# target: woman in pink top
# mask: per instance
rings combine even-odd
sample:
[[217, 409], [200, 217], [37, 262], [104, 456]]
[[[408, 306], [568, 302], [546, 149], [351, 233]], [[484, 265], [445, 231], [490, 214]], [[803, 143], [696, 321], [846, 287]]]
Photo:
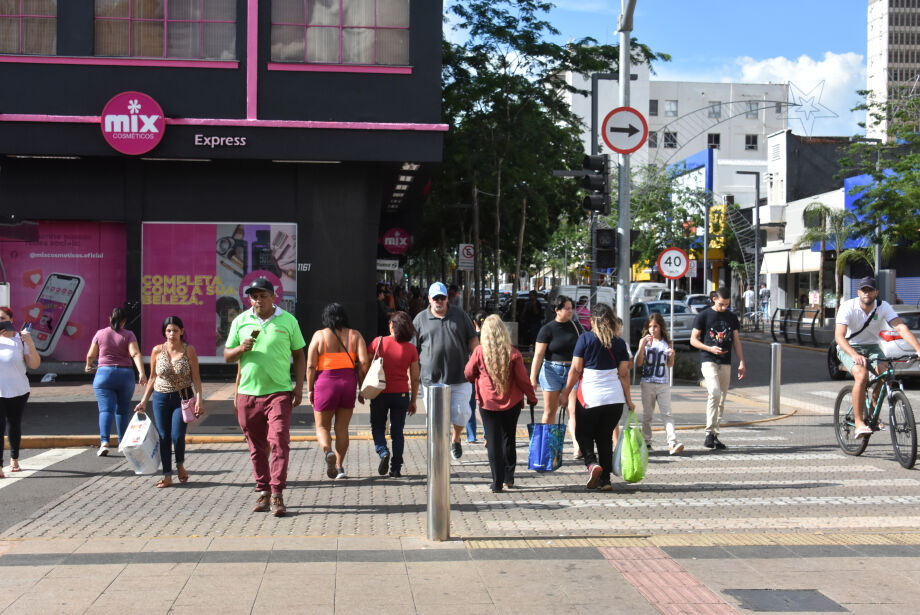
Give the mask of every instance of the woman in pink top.
[[[107, 455], [113, 419], [116, 425], [120, 443], [130, 421], [131, 405], [135, 385], [132, 364], [136, 367], [141, 385], [145, 385], [147, 381], [143, 360], [135, 335], [130, 330], [124, 329], [128, 315], [122, 307], [115, 307], [110, 318], [110, 327], [98, 331], [94, 336], [86, 358], [85, 372], [90, 373], [96, 370], [93, 385], [99, 408], [99, 426], [101, 443], [96, 455], [101, 456]], [[98, 358], [98, 369], [92, 365]]]
[[465, 377], [474, 383], [487, 444], [488, 455], [492, 476], [492, 493], [502, 492], [502, 485], [509, 488], [513, 487], [516, 461], [516, 432], [518, 420], [525, 396], [529, 404], [536, 405], [537, 399], [520, 352], [512, 346], [506, 326], [496, 314], [485, 318], [480, 335], [481, 345], [474, 350], [465, 368]]
[[[406, 417], [416, 414], [416, 398], [419, 390], [420, 374], [418, 351], [411, 341], [416, 333], [410, 317], [406, 312], [398, 311], [390, 316], [389, 325], [390, 336], [374, 338], [368, 350], [370, 357], [377, 353], [382, 359], [387, 388], [370, 402], [371, 408], [370, 419], [375, 448], [379, 456], [378, 474], [400, 477], [403, 463], [404, 438], [403, 433]], [[393, 450], [392, 457], [386, 445], [385, 433], [388, 414], [390, 423], [390, 432]]]

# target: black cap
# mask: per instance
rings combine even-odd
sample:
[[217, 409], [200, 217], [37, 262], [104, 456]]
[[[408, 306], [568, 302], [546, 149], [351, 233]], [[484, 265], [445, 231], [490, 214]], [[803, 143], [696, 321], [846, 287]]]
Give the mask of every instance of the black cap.
[[860, 289], [867, 287], [869, 287], [872, 289], [877, 289], [877, 283], [875, 278], [871, 276], [860, 278], [857, 288]]
[[244, 292], [248, 295], [253, 291], [259, 290], [268, 292], [273, 295], [275, 291], [271, 282], [266, 277], [260, 277], [253, 280]]

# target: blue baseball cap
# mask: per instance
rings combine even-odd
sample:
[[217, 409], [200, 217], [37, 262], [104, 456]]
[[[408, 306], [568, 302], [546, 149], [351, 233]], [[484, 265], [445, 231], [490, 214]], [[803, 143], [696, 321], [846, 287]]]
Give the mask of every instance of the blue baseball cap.
[[448, 292], [447, 288], [445, 284], [441, 282], [434, 282], [430, 287], [428, 293], [429, 298], [433, 298], [437, 296], [447, 296]]

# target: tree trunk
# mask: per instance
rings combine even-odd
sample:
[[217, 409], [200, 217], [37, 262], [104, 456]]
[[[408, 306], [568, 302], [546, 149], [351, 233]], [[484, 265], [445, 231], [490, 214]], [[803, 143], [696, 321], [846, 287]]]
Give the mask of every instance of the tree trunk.
[[512, 321], [517, 321], [517, 311], [516, 309], [517, 303], [516, 299], [520, 284], [520, 275], [526, 216], [527, 201], [526, 196], [523, 199], [521, 217], [521, 221], [518, 242], [514, 280], [512, 291]]
[[495, 223], [494, 246], [494, 259], [493, 268], [494, 274], [493, 287], [493, 296], [495, 301], [496, 311], [499, 306], [499, 302], [500, 296], [499, 292], [500, 280], [500, 211], [503, 158], [499, 158], [497, 168], [496, 192], [495, 201]]
[[826, 241], [822, 238], [820, 245], [820, 254], [818, 283], [819, 291], [819, 300], [818, 304], [819, 308], [819, 321], [823, 326], [825, 317], [824, 304], [824, 275], [825, 253]]
[[476, 176], [474, 173], [473, 190], [473, 234], [474, 256], [474, 265], [475, 305], [478, 309], [482, 309], [483, 305], [482, 298], [483, 291], [481, 259], [482, 259], [479, 231], [479, 213], [478, 190]]
[[441, 274], [440, 281], [446, 284], [449, 284], [448, 277], [447, 249], [446, 238], [446, 229], [442, 226], [440, 230], [441, 250], [440, 256], [441, 264]]

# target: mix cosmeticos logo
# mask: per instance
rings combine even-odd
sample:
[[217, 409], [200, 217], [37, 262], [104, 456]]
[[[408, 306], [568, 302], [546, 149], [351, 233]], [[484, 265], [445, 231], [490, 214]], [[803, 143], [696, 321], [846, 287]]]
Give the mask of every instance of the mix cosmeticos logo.
[[104, 108], [100, 118], [101, 128], [105, 139], [112, 148], [124, 154], [133, 155], [140, 155], [148, 152], [157, 146], [163, 138], [166, 124], [162, 109], [156, 101], [149, 96], [140, 92], [130, 91], [118, 94], [109, 101]]

